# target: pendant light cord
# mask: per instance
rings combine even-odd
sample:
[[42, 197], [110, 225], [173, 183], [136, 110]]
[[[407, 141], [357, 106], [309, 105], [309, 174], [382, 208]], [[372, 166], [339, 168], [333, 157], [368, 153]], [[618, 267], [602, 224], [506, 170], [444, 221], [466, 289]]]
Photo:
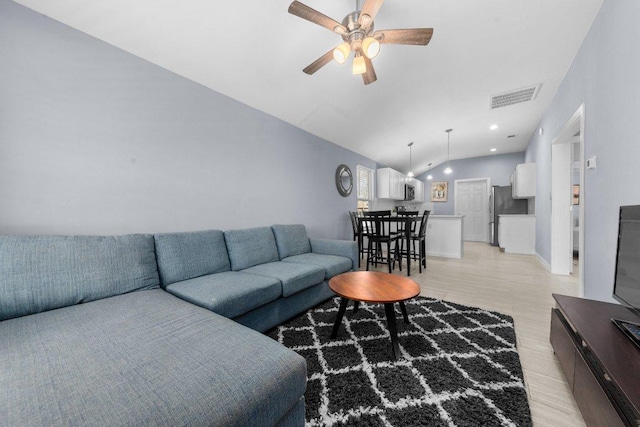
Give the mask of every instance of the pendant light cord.
[[445, 171], [443, 171], [447, 174], [450, 174], [452, 171], [450, 167], [450, 132], [454, 129], [447, 129], [446, 131], [448, 136], [447, 139], [448, 139], [447, 146], [447, 167]]

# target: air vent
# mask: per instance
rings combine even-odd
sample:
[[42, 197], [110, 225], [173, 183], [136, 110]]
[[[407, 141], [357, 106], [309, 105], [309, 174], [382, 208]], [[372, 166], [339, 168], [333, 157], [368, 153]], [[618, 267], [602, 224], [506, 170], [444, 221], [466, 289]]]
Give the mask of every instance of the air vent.
[[536, 97], [541, 85], [534, 86], [506, 92], [501, 94], [493, 95], [490, 100], [490, 108], [494, 109], [525, 102], [532, 101]]
[[507, 138], [507, 139], [511, 139], [517, 137], [517, 134], [510, 134], [512, 135], [508, 135]]

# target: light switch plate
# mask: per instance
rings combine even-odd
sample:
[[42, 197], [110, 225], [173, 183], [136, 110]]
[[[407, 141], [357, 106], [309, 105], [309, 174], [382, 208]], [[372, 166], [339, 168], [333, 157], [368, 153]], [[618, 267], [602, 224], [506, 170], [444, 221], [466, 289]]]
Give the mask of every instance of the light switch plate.
[[596, 156], [591, 156], [593, 157], [588, 158], [586, 162], [586, 165], [587, 169], [596, 169]]

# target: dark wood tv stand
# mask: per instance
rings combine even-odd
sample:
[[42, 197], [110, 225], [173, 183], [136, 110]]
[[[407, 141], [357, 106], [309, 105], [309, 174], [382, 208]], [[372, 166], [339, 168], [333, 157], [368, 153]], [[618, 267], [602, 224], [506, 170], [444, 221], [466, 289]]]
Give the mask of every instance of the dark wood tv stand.
[[552, 311], [550, 341], [585, 421], [588, 426], [640, 426], [640, 349], [613, 324], [611, 317], [631, 321], [639, 321], [630, 311], [621, 305], [553, 294], [557, 306]]

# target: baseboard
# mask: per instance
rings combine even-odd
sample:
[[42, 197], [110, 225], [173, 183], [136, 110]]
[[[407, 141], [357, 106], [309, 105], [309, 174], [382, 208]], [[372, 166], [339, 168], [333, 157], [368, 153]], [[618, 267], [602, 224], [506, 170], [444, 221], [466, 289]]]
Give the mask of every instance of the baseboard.
[[426, 255], [432, 257], [437, 257], [448, 258], [459, 259], [462, 257], [458, 254], [450, 253], [443, 253], [427, 251]]
[[551, 267], [549, 263], [548, 263], [536, 252], [535, 254], [538, 260], [545, 268], [548, 272], [551, 272]]

